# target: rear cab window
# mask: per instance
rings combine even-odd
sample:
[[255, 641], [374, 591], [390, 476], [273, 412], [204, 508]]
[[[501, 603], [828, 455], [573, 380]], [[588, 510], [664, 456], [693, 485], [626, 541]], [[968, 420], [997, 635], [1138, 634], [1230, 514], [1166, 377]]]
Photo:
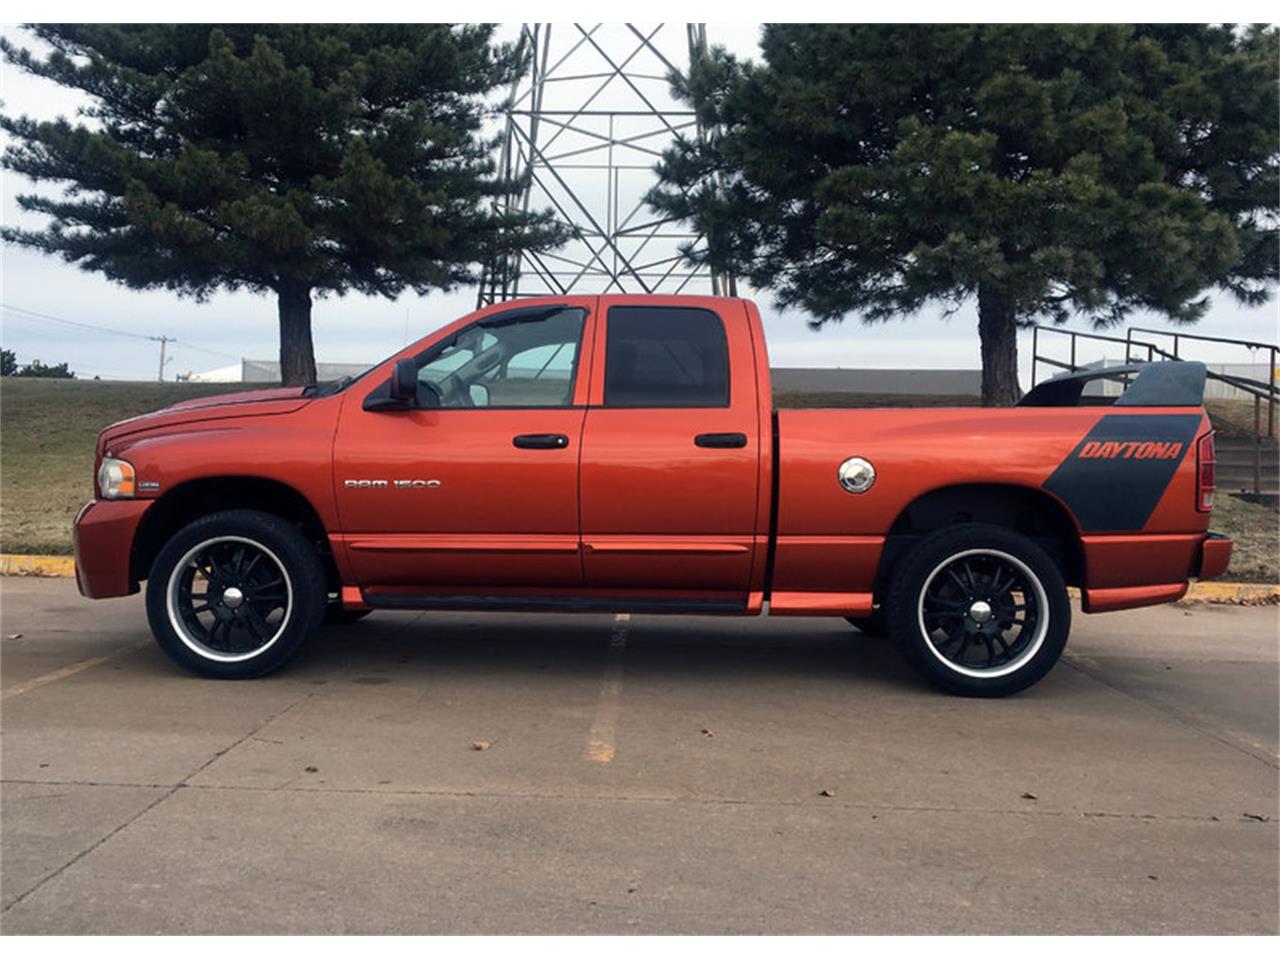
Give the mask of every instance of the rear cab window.
[[729, 407], [730, 401], [728, 346], [723, 321], [714, 311], [700, 308], [629, 306], [614, 306], [608, 310], [605, 355], [604, 400], [605, 407], [638, 408], [704, 408]]

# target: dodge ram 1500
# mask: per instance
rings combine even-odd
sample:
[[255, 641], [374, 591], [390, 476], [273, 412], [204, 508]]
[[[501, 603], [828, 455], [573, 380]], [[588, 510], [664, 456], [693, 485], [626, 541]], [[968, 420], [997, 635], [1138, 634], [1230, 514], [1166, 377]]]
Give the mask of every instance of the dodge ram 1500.
[[1065, 648], [1071, 619], [1068, 585], [1078, 587], [1086, 614], [1177, 600], [1192, 577], [1213, 578], [1226, 570], [1232, 543], [1207, 532], [1214, 487], [1214, 436], [1201, 403], [1205, 368], [1194, 363], [1160, 363], [1107, 372], [1127, 378], [1126, 390], [1107, 406], [1084, 394], [1090, 373], [1065, 374], [1032, 389], [1017, 408], [774, 410], [761, 316], [752, 302], [724, 297], [568, 296], [494, 305], [444, 327], [354, 379], [304, 388], [271, 389], [189, 401], [105, 428], [97, 443], [95, 497], [75, 518], [77, 577], [84, 596], [113, 598], [146, 588], [147, 617], [160, 647], [183, 666], [212, 677], [260, 676], [284, 664], [322, 621], [347, 621], [379, 608], [845, 616], [864, 631], [888, 635], [922, 676], [953, 693], [994, 696], [1021, 690], [1046, 674]]

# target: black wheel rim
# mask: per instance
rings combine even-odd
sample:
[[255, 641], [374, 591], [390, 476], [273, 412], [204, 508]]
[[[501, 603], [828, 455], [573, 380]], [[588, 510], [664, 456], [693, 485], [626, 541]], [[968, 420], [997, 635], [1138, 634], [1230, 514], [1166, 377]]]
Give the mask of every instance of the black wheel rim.
[[1025, 562], [1003, 551], [968, 549], [941, 562], [926, 579], [919, 601], [919, 623], [931, 653], [950, 669], [969, 676], [990, 678], [1010, 674], [1030, 660], [1042, 645], [1048, 626], [1047, 597], [1042, 583]]
[[170, 622], [185, 645], [204, 658], [224, 662], [240, 662], [261, 654], [278, 640], [289, 620], [292, 607], [292, 584], [280, 559], [265, 546], [248, 538], [222, 537], [208, 540], [191, 549], [174, 569], [169, 580], [168, 603]]

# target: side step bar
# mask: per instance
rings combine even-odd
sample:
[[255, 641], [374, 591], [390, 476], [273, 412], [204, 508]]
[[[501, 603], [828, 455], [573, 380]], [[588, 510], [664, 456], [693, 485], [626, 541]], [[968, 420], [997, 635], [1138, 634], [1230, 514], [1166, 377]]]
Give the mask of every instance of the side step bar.
[[529, 597], [389, 593], [365, 592], [362, 599], [369, 607], [387, 609], [504, 611], [613, 612], [668, 614], [684, 613], [699, 614], [746, 614], [747, 600], [645, 599], [621, 597], [584, 598], [564, 597]]

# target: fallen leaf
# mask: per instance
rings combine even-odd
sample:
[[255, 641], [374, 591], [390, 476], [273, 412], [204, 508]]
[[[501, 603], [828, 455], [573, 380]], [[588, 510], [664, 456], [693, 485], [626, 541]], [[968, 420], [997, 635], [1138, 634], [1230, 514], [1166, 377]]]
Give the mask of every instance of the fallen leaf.
[[318, 767], [309, 765], [304, 768], [305, 772], [312, 773], [318, 773]]
[[1027, 791], [1022, 793], [1021, 796], [1022, 799], [1031, 800], [1038, 800], [1038, 796], [1031, 792]]
[[1147, 879], [1154, 881], [1158, 880], [1158, 876], [1156, 875], [1147, 875]]
[[836, 791], [832, 788], [825, 788], [820, 790], [818, 794], [819, 796], [824, 797], [831, 798], [836, 796]]
[[7, 639], [12, 640], [19, 639], [23, 637], [22, 633], [9, 634]]
[[711, 738], [715, 736], [715, 732], [709, 728], [704, 728], [700, 731], [705, 737]]
[[1243, 813], [1242, 816], [1245, 819], [1252, 820], [1258, 822], [1269, 822], [1271, 818], [1265, 815], [1250, 813]]
[[472, 744], [472, 749], [478, 751], [488, 750], [493, 746], [492, 742], [488, 741], [474, 741]]

